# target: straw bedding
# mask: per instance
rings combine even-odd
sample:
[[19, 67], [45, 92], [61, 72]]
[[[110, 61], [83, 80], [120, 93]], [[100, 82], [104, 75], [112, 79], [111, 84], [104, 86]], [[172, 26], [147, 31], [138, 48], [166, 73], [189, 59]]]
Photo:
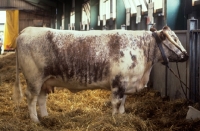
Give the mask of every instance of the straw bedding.
[[[185, 120], [186, 114], [188, 110], [188, 105], [191, 105], [200, 110], [199, 104], [192, 103], [185, 100], [171, 100], [163, 99], [160, 95], [160, 93], [152, 89], [145, 88], [145, 89], [132, 95], [127, 97], [125, 106], [126, 112], [125, 114], [112, 116], [111, 114], [110, 91], [102, 90], [87, 90], [76, 93], [71, 93], [66, 89], [56, 88], [55, 93], [51, 93], [48, 97], [47, 108], [49, 116], [43, 118], [39, 117], [41, 124], [35, 124], [30, 120], [27, 105], [26, 98], [24, 97], [21, 103], [17, 106], [12, 99], [12, 90], [15, 79], [15, 52], [8, 52], [3, 55], [0, 55], [0, 116], [0, 130], [7, 131], [47, 131], [51, 130], [56, 131], [160, 131], [158, 130], [167, 131], [171, 130], [176, 131], [187, 131], [191, 130], [196, 131], [200, 130], [200, 121], [198, 120], [189, 121]], [[22, 74], [20, 73], [21, 84], [23, 88], [23, 92], [26, 88], [26, 82]]]

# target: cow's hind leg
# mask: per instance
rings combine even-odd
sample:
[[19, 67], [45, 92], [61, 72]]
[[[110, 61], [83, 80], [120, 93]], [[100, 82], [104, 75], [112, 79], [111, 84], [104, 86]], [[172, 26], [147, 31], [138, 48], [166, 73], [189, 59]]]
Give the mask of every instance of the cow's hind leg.
[[124, 110], [124, 105], [126, 97], [124, 94], [125, 92], [125, 84], [122, 82], [120, 77], [122, 77], [118, 75], [116, 76], [115, 77], [112, 82], [112, 97], [111, 95], [112, 99], [111, 97], [112, 100], [111, 101], [113, 110], [112, 113], [113, 115], [117, 113], [124, 113], [125, 109]]
[[32, 120], [37, 123], [39, 123], [39, 122], [36, 109], [36, 105], [38, 97], [37, 95], [32, 95], [34, 94], [30, 92], [29, 89], [25, 92], [27, 93], [25, 94], [27, 98], [29, 112], [31, 120]]
[[47, 92], [46, 91], [41, 89], [40, 93], [38, 97], [38, 104], [40, 109], [41, 117], [48, 116], [48, 114], [46, 106]]
[[54, 93], [54, 86], [52, 86], [50, 82], [55, 79], [52, 78], [50, 79], [49, 79], [43, 83], [40, 93], [38, 99], [38, 104], [40, 109], [41, 115], [42, 117], [47, 116], [48, 116], [47, 107], [46, 109], [46, 104], [47, 96], [49, 95], [46, 95], [52, 92]]

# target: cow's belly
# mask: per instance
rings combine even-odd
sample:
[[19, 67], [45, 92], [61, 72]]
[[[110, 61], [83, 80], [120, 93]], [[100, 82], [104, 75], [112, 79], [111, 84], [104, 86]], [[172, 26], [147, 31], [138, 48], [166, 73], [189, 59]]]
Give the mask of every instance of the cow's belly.
[[47, 86], [42, 88], [62, 87], [63, 87], [68, 89], [72, 91], [76, 90], [77, 91], [89, 89], [110, 89], [110, 82], [108, 80], [104, 80], [90, 83], [91, 84], [82, 83], [76, 80], [70, 79], [72, 80], [64, 81], [62, 79], [54, 77], [51, 76], [51, 77], [44, 81], [46, 82], [43, 83], [43, 87], [44, 85]]

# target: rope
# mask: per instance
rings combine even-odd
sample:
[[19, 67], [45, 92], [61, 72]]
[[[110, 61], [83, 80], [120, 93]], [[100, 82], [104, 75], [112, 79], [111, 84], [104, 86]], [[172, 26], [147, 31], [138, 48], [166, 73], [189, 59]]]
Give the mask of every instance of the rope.
[[186, 86], [187, 90], [188, 89], [190, 88], [177, 76], [171, 68], [170, 69], [168, 65], [167, 67], [179, 80], [181, 81], [179, 82]]
[[[181, 88], [184, 94], [186, 99], [188, 99], [187, 96], [186, 92], [184, 91], [182, 83], [180, 81]], [[177, 72], [178, 70], [178, 75], [179, 79], [181, 79], [180, 72], [179, 73], [178, 63], [176, 61]], [[185, 85], [186, 85], [186, 84], [185, 83]]]
[[[178, 68], [177, 66], [177, 68], [179, 76], [176, 75], [172, 69], [168, 66], [166, 67], [179, 79], [183, 93], [184, 93], [186, 100], [190, 101], [187, 97], [187, 95], [183, 88], [182, 84], [186, 86], [185, 87], [189, 90], [189, 88], [180, 78], [180, 74]], [[196, 98], [200, 99], [200, 95], [197, 96], [197, 95], [191, 92], [191, 94], [195, 96]]]

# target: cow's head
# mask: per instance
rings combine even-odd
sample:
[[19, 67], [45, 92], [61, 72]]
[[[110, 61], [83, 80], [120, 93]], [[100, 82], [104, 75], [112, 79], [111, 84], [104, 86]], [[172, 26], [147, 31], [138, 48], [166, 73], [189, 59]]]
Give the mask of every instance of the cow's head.
[[186, 50], [185, 50], [175, 33], [172, 31], [171, 30], [168, 26], [164, 26], [162, 30], [156, 31], [155, 27], [150, 29], [152, 32], [157, 31], [155, 32], [157, 33], [159, 38], [162, 40], [164, 50], [167, 57], [170, 63], [171, 62], [182, 62], [187, 61], [189, 57]]

